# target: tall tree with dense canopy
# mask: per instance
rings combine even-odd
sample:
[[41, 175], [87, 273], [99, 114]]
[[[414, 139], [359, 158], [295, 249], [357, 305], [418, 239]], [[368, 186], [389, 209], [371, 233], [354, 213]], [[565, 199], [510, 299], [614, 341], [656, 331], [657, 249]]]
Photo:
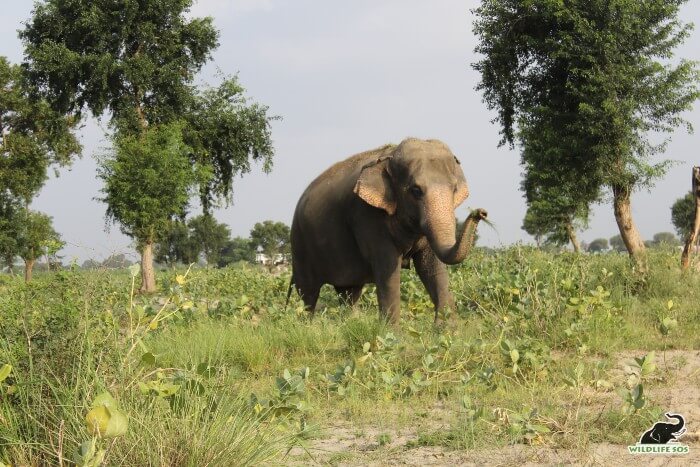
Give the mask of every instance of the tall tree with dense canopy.
[[479, 38], [476, 51], [484, 57], [473, 66], [481, 73], [480, 90], [488, 107], [497, 112], [496, 120], [501, 126], [502, 144], [514, 144], [519, 129], [547, 127], [565, 150], [547, 166], [569, 184], [575, 174], [588, 187], [583, 193], [594, 195], [597, 187], [606, 187], [612, 192], [615, 217], [627, 250], [641, 271], [647, 270], [644, 245], [632, 218], [630, 196], [635, 188], [649, 185], [666, 171], [669, 162], [651, 163], [650, 157], [664, 149], [666, 143], [652, 144], [648, 134], [669, 132], [686, 123], [681, 116], [700, 95], [698, 88], [698, 73], [695, 63], [683, 60], [675, 64], [664, 63], [673, 55], [673, 50], [687, 38], [691, 27], [678, 19], [679, 8], [687, 0], [578, 0], [569, 2], [500, 0], [488, 0], [476, 9], [475, 31]]
[[[122, 224], [122, 231], [134, 233], [142, 255], [142, 291], [152, 291], [154, 286], [151, 247], [165, 225], [164, 216], [169, 213], [171, 217], [184, 210], [191, 190], [198, 190], [205, 210], [213, 203], [222, 199], [230, 200], [232, 180], [235, 174], [249, 172], [249, 158], [263, 161], [265, 170], [269, 170], [273, 154], [266, 106], [247, 104], [235, 79], [227, 79], [218, 87], [200, 91], [193, 86], [193, 78], [217, 46], [218, 34], [210, 18], [192, 18], [187, 16], [193, 0], [45, 0], [36, 6], [31, 20], [21, 33], [26, 49], [26, 69], [31, 80], [59, 111], [80, 114], [87, 109], [97, 117], [108, 111], [117, 140], [136, 142], [141, 138], [150, 139], [147, 145], [154, 153], [146, 158], [150, 167], [165, 172], [149, 174], [146, 178], [154, 184], [159, 180], [177, 185], [177, 193], [129, 184], [127, 170], [139, 171], [139, 161], [126, 161], [127, 157], [146, 156], [133, 145], [129, 151], [117, 147], [116, 163], [102, 168], [102, 176], [108, 184], [106, 202], [122, 200], [133, 195], [117, 195], [115, 190], [129, 187], [149, 198], [139, 201], [133, 198], [128, 205], [108, 206], [108, 218]], [[179, 150], [164, 155], [174, 166], [156, 162], [153, 157], [161, 151], [155, 143], [158, 139], [147, 134], [168, 133], [186, 144]], [[186, 122], [178, 127], [181, 135], [175, 137], [172, 125], [181, 120]], [[185, 171], [180, 174], [167, 173], [175, 168]], [[117, 177], [116, 181], [108, 181], [105, 175]]]
[[189, 149], [182, 140], [181, 125], [175, 124], [150, 126], [138, 135], [117, 133], [113, 139], [114, 153], [102, 161], [98, 170], [98, 175], [104, 183], [102, 200], [107, 204], [107, 221], [118, 224], [124, 234], [136, 240], [138, 250], [141, 255], [142, 292], [155, 291], [155, 277], [153, 267], [153, 246], [167, 229], [172, 218], [182, 216], [187, 206], [194, 174], [187, 157]]

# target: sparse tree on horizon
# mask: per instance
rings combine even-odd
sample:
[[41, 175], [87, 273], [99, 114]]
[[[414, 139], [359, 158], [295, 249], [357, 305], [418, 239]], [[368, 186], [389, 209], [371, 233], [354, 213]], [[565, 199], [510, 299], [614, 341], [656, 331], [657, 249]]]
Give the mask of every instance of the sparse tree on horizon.
[[17, 229], [18, 235], [17, 239], [18, 255], [24, 260], [25, 266], [25, 281], [28, 282], [32, 281], [33, 269], [37, 259], [49, 253], [48, 247], [54, 252], [58, 251], [64, 244], [61, 240], [61, 236], [53, 229], [51, 217], [43, 213], [30, 210], [25, 208], [14, 218], [17, 223]]

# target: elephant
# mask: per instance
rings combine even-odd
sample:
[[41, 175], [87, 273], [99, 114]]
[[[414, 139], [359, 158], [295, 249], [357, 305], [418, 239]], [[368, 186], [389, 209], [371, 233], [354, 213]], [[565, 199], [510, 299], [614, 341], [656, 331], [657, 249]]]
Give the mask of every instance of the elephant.
[[678, 414], [666, 413], [665, 416], [669, 419], [676, 419], [678, 423], [673, 423], [659, 422], [655, 423], [653, 427], [645, 432], [640, 439], [640, 444], [665, 444], [677, 441], [677, 438], [684, 434], [686, 431], [684, 418]]
[[400, 270], [413, 264], [434, 305], [436, 322], [444, 308], [454, 309], [454, 299], [448, 288], [447, 264], [461, 263], [472, 247], [478, 223], [488, 216], [484, 209], [473, 210], [457, 235], [454, 211], [469, 195], [466, 180], [459, 161], [446, 144], [438, 140], [407, 138], [397, 145], [388, 145], [352, 156], [332, 166], [311, 182], [301, 196], [295, 209], [291, 229], [292, 275], [287, 295], [288, 301], [294, 285], [309, 312], [313, 316], [322, 284], [331, 284], [344, 302], [353, 306], [360, 297], [365, 284], [376, 283], [380, 316], [392, 324], [398, 323], [400, 316]]

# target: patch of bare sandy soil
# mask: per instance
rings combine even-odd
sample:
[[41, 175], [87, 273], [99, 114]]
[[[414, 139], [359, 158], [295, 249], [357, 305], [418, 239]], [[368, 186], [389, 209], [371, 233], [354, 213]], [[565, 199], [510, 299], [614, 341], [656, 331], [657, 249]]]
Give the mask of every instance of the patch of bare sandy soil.
[[[355, 427], [347, 423], [323, 427], [324, 435], [310, 441], [305, 451], [300, 448], [294, 448], [282, 462], [286, 465], [458, 465], [534, 466], [538, 465], [627, 466], [681, 466], [700, 465], [700, 351], [673, 350], [665, 353], [665, 364], [662, 353], [657, 353], [657, 365], [665, 377], [663, 382], [651, 385], [647, 390], [648, 398], [668, 412], [680, 413], [685, 417], [687, 432], [679, 441], [689, 446], [689, 453], [684, 455], [630, 455], [626, 446], [606, 443], [594, 444], [578, 449], [560, 449], [544, 446], [518, 445], [495, 449], [455, 450], [432, 446], [411, 447], [411, 441], [417, 440], [419, 427], [409, 427], [401, 430], [381, 429], [374, 427]], [[609, 374], [612, 379], [623, 377], [625, 367], [633, 357], [640, 357], [648, 352], [642, 351], [636, 352], [628, 351], [619, 355], [619, 366]], [[449, 426], [444, 408], [436, 406], [429, 428], [433, 430]], [[629, 445], [635, 444], [636, 440], [630, 440]]]

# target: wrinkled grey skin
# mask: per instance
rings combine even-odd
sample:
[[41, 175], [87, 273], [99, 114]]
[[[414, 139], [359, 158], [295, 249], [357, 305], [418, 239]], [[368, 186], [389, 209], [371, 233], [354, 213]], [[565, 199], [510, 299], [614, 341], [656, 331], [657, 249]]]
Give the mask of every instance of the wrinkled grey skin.
[[659, 422], [655, 423], [653, 427], [645, 432], [640, 439], [640, 444], [666, 444], [670, 442], [675, 442], [679, 436], [683, 435], [686, 431], [684, 418], [680, 414], [665, 413], [666, 417], [669, 419], [675, 419], [676, 423]]
[[322, 284], [331, 284], [346, 302], [353, 305], [359, 299], [364, 284], [375, 282], [381, 315], [391, 323], [398, 323], [400, 315], [400, 269], [412, 261], [434, 304], [436, 320], [441, 309], [454, 307], [454, 299], [448, 289], [448, 276], [445, 264], [456, 264], [462, 261], [471, 248], [478, 222], [486, 217], [486, 211], [479, 209], [470, 214], [461, 232], [456, 237], [454, 209], [468, 197], [467, 184], [459, 162], [446, 145], [436, 140], [406, 139], [397, 146], [387, 146], [353, 156], [332, 166], [312, 182], [302, 195], [295, 210], [291, 231], [293, 282], [307, 309], [313, 313]]

